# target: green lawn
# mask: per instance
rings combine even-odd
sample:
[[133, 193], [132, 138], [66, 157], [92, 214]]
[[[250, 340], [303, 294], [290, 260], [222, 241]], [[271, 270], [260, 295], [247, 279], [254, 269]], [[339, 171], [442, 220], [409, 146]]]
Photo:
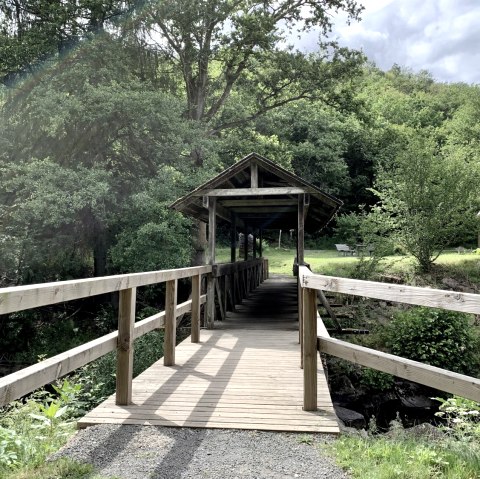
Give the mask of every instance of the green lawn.
[[[351, 276], [355, 266], [359, 264], [359, 257], [341, 256], [334, 250], [305, 250], [305, 261], [311, 265], [312, 270], [316, 273], [334, 276], [347, 277]], [[450, 274], [455, 275], [460, 273], [472, 282], [480, 282], [480, 255], [471, 253], [459, 255], [455, 252], [446, 252], [437, 259], [435, 264], [442, 267], [446, 275]], [[279, 274], [292, 274], [292, 266], [296, 253], [294, 249], [281, 249], [269, 248], [264, 253], [264, 257], [268, 258], [270, 273]], [[414, 262], [412, 257], [399, 256], [388, 256], [382, 260], [382, 270], [391, 274], [413, 274], [414, 268]], [[218, 248], [217, 253], [217, 262], [228, 262], [230, 258], [230, 248]]]

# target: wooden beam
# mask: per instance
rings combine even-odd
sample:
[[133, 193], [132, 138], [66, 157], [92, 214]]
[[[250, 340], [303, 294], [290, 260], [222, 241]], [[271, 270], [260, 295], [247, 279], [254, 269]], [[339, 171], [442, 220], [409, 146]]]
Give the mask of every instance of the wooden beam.
[[168, 281], [174, 279], [188, 278], [196, 274], [205, 274], [212, 271], [211, 265], [166, 270], [110, 276], [95, 278], [38, 284], [34, 285], [0, 288], [0, 314], [6, 314], [17, 311], [98, 295], [106, 293]]
[[252, 206], [236, 207], [230, 208], [235, 212], [239, 214], [244, 214], [248, 213], [257, 214], [270, 214], [289, 213], [293, 213], [297, 211], [297, 206], [269, 206], [269, 207], [250, 205]]
[[117, 347], [117, 361], [116, 384], [116, 405], [128, 405], [132, 403], [133, 356], [134, 327], [135, 317], [136, 288], [131, 288], [120, 291], [119, 300], [118, 332]]
[[258, 188], [259, 183], [258, 178], [258, 164], [254, 161], [252, 161], [250, 166], [251, 188]]
[[215, 263], [216, 243], [216, 198], [212, 197], [214, 198], [209, 198], [209, 212], [208, 235], [208, 252], [209, 256], [208, 259], [208, 263], [212, 265]]
[[335, 328], [337, 332], [341, 332], [342, 328], [335, 313], [331, 307], [328, 301], [328, 300], [322, 290], [317, 290], [318, 296], [323, 306], [334, 323], [336, 327], [337, 328]]
[[164, 346], [164, 366], [174, 366], [175, 364], [176, 329], [176, 318], [177, 294], [178, 283], [177, 280], [173, 280], [166, 283], [165, 308], [165, 323]]
[[248, 199], [238, 199], [230, 200], [218, 199], [219, 203], [228, 208], [233, 207], [246, 207], [254, 205], [255, 206], [290, 206], [297, 207], [297, 200], [292, 198], [293, 199], [269, 199], [252, 198]]
[[475, 378], [456, 373], [408, 359], [367, 348], [332, 338], [320, 337], [318, 341], [318, 347], [320, 351], [349, 361], [387, 373], [440, 390], [480, 402], [480, 379]]
[[347, 294], [409, 304], [440, 308], [450, 310], [476, 314], [480, 314], [480, 294], [475, 294], [417, 287], [385, 283], [327, 276], [310, 274], [301, 276], [302, 286], [314, 289]]
[[304, 394], [303, 409], [307, 411], [315, 411], [317, 408], [317, 298], [316, 291], [311, 289], [303, 289], [303, 361], [304, 383]]
[[[216, 210], [216, 216], [217, 216], [225, 221], [229, 223], [231, 222], [231, 212], [221, 204], [217, 201], [215, 208]], [[210, 203], [208, 200], [209, 196], [204, 196], [202, 199], [202, 205], [205, 209], [209, 209], [209, 205]], [[194, 216], [195, 216], [195, 212], [192, 211], [190, 214]], [[241, 219], [240, 222], [241, 224]]]
[[195, 192], [195, 196], [224, 197], [249, 196], [274, 195], [292, 195], [303, 194], [309, 192], [315, 192], [313, 188], [303, 187], [272, 187], [270, 188], [247, 188], [225, 189], [208, 189]]

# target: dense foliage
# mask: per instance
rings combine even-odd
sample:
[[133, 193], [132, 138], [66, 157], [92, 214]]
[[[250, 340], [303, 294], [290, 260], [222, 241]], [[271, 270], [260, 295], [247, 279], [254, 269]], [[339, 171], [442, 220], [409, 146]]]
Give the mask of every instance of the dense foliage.
[[478, 357], [479, 339], [475, 334], [476, 330], [473, 328], [471, 315], [439, 309], [419, 307], [396, 313], [390, 325], [389, 337], [387, 342], [393, 354], [456, 372], [473, 375], [478, 374], [479, 361]]
[[[251, 151], [258, 151], [344, 201], [344, 216], [339, 222], [343, 242], [374, 244], [376, 253], [399, 251], [414, 255], [422, 269], [428, 269], [438, 253], [446, 246], [474, 245], [479, 227], [478, 212], [480, 93], [478, 85], [437, 83], [427, 72], [414, 73], [396, 66], [386, 73], [366, 62], [361, 53], [340, 48], [327, 37], [338, 10], [357, 22], [362, 9], [355, 0], [229, 2], [225, 0], [199, 2], [160, 0], [153, 2], [87, 0], [59, 1], [6, 0], [0, 3], [0, 242], [0, 286], [186, 266], [192, 259], [201, 260], [206, 229], [172, 212], [167, 206], [175, 199]], [[34, 362], [37, 355], [58, 353], [46, 344], [69, 347], [115, 327], [116, 296], [13, 315], [2, 321], [1, 345], [7, 359]], [[307, 55], [286, 46], [294, 35], [315, 27], [322, 32], [317, 51]], [[139, 308], [162, 307], [162, 294], [139, 290]], [[355, 274], [366, 278], [375, 263], [365, 261]], [[55, 342], [48, 331], [51, 324], [59, 325]]]

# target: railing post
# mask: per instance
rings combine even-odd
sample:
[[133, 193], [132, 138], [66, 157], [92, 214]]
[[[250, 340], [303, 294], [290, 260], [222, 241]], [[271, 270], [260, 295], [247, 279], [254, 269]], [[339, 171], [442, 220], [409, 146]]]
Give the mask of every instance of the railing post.
[[118, 336], [117, 345], [117, 363], [116, 386], [116, 405], [128, 405], [132, 403], [133, 354], [134, 327], [135, 315], [136, 288], [121, 290], [119, 296]]
[[303, 334], [304, 316], [303, 312], [304, 290], [301, 285], [299, 276], [297, 280], [298, 310], [299, 332], [300, 353], [301, 352], [300, 366], [303, 368]]
[[200, 319], [201, 305], [200, 301], [201, 291], [201, 275], [200, 274], [192, 276], [192, 299], [191, 322], [191, 343], [198, 343], [200, 339]]
[[317, 409], [317, 317], [317, 297], [316, 290], [304, 288], [303, 293], [303, 361], [304, 383], [304, 402], [303, 409], [307, 411], [313, 411]]
[[164, 366], [171, 366], [175, 365], [176, 328], [176, 317], [177, 295], [177, 279], [173, 280], [166, 281], [165, 310], [165, 320], [164, 343]]
[[209, 330], [214, 328], [215, 312], [215, 279], [213, 273], [209, 273], [207, 276], [207, 292], [206, 315], [206, 326]]

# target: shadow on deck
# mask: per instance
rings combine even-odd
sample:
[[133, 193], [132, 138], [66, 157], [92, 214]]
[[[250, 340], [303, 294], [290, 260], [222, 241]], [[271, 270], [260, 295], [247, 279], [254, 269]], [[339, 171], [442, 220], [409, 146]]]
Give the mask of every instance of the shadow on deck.
[[115, 423], [186, 427], [248, 429], [307, 432], [339, 433], [339, 430], [324, 373], [319, 362], [318, 379], [318, 410], [311, 412], [303, 411], [303, 374], [300, 368], [300, 351], [298, 340], [297, 284], [295, 279], [277, 276], [267, 280], [236, 308], [236, 313], [229, 312], [226, 321], [216, 322], [214, 330], [202, 330], [200, 343], [194, 344], [188, 338], [176, 347], [176, 366], [166, 368], [161, 359], [133, 380], [133, 405], [117, 406], [113, 395], [78, 422], [80, 428], [96, 424]]

